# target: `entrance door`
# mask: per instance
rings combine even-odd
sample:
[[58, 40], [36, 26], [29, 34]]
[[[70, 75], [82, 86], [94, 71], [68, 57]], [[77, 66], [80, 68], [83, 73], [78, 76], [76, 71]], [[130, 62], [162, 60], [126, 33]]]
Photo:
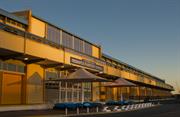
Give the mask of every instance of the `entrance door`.
[[2, 87], [2, 98], [1, 103], [4, 104], [21, 104], [21, 93], [22, 79], [22, 75], [17, 74], [5, 73], [3, 74]]

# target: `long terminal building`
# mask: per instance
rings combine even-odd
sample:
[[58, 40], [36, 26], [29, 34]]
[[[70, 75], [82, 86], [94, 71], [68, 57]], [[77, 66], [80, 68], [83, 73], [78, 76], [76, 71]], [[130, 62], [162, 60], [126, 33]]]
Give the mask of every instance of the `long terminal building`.
[[[122, 93], [125, 99], [144, 100], [147, 96], [153, 99], [160, 98], [166, 98], [172, 96], [171, 91], [173, 91], [173, 87], [165, 82], [165, 81], [151, 74], [145, 72], [119, 60], [103, 53], [101, 46], [88, 41], [53, 24], [32, 14], [31, 10], [20, 11], [16, 12], [10, 12], [0, 9], [0, 105], [29, 104], [44, 104], [50, 102], [76, 102], [81, 101], [82, 90], [81, 89], [82, 85], [84, 85], [84, 97], [85, 101], [93, 101], [120, 100], [120, 93]], [[110, 88], [104, 87], [104, 83], [75, 83], [77, 84], [50, 81], [53, 79], [65, 78], [66, 76], [79, 68], [83, 68], [94, 74], [104, 78], [114, 80], [120, 77], [136, 84], [136, 87], [132, 87]]]

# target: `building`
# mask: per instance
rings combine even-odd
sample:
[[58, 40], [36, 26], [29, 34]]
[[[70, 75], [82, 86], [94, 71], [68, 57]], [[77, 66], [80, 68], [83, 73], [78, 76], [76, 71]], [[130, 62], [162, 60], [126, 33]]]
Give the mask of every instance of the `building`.
[[32, 14], [31, 10], [21, 11], [10, 13], [4, 10], [0, 9], [0, 97], [0, 105], [9, 104], [42, 104], [51, 101], [55, 102], [59, 100], [64, 101], [81, 101], [81, 84], [46, 82], [49, 79], [55, 79], [64, 77], [79, 68], [84, 68], [92, 73], [108, 79], [115, 79], [120, 77], [137, 84], [137, 87], [111, 88], [107, 88], [103, 87], [104, 83], [83, 83], [84, 86], [85, 100], [89, 100], [94, 101], [98, 100], [103, 101], [110, 99], [118, 100], [121, 91], [126, 99], [143, 99], [147, 97], [156, 98], [163, 98], [171, 96], [172, 86], [168, 84], [163, 80], [159, 78], [120, 61], [103, 53], [102, 52], [102, 47], [96, 44], [90, 42], [57, 26], [47, 21]]

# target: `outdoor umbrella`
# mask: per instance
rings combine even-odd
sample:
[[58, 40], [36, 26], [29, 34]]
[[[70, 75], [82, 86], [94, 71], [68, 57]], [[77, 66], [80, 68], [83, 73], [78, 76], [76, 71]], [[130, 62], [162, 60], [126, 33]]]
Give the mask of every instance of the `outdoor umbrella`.
[[[95, 75], [86, 70], [81, 68], [82, 69], [79, 69], [76, 71], [68, 75], [67, 78], [51, 79], [54, 81], [69, 82], [77, 83], [90, 82], [109, 82], [109, 80], [103, 78]], [[83, 85], [82, 88], [82, 102], [84, 102], [84, 96]]]
[[[125, 78], [119, 78], [113, 82], [108, 82], [110, 83], [105, 84], [105, 87], [134, 87], [137, 85], [133, 83], [124, 79]], [[123, 101], [123, 96], [121, 91], [121, 101]]]

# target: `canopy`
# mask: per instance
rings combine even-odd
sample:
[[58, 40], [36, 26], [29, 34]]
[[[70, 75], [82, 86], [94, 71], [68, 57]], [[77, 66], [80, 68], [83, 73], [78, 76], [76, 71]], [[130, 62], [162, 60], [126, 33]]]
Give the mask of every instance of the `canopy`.
[[84, 82], [108, 82], [109, 80], [103, 78], [95, 75], [86, 70], [81, 68], [82, 69], [79, 69], [76, 71], [68, 75], [67, 78], [51, 79], [54, 81], [71, 82], [75, 82], [77, 83]]
[[[89, 82], [107, 82], [110, 80], [107, 80], [101, 77], [95, 75], [91, 73], [86, 70], [81, 68], [82, 69], [79, 69], [76, 71], [68, 75], [67, 78], [52, 79], [51, 81], [52, 81], [67, 82], [65, 83], [70, 82], [78, 83]], [[83, 83], [82, 85], [82, 93], [81, 98], [82, 96], [82, 102], [84, 102], [84, 92]], [[66, 91], [67, 93], [67, 90]]]
[[[108, 83], [104, 86], [107, 87], [134, 87], [137, 85], [133, 83], [124, 79], [125, 78], [119, 78], [113, 82]], [[123, 101], [123, 96], [122, 91], [120, 95], [121, 95], [121, 101]]]
[[107, 87], [133, 87], [137, 85], [133, 83], [124, 79], [125, 78], [118, 78], [118, 79], [113, 82], [111, 82], [104, 85]]

